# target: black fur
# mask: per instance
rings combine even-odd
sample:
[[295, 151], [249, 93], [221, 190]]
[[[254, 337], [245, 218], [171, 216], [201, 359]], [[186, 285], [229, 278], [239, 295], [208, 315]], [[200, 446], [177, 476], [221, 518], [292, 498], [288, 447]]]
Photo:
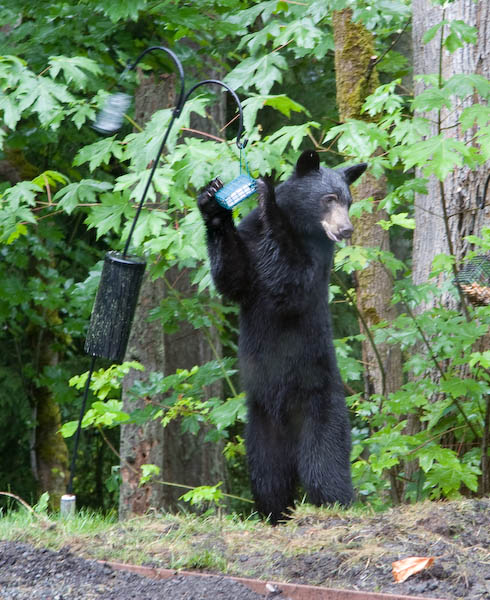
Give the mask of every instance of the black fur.
[[352, 228], [347, 213], [351, 198], [348, 186], [365, 171], [365, 164], [338, 170], [320, 168], [317, 152], [307, 151], [298, 160], [295, 173], [275, 190], [267, 179], [260, 182], [260, 203], [236, 228], [230, 211], [220, 207], [213, 196], [222, 184], [216, 179], [201, 192], [198, 202], [206, 227], [209, 254], [213, 279], [219, 292], [229, 299], [240, 304], [240, 332], [239, 349], [241, 378], [247, 395], [248, 417], [246, 443], [252, 489], [258, 511], [275, 523], [284, 516], [293, 505], [297, 486], [301, 482], [313, 504], [335, 503], [349, 504], [353, 497], [350, 470], [350, 424], [334, 350], [328, 303], [328, 284], [335, 240], [351, 236]]

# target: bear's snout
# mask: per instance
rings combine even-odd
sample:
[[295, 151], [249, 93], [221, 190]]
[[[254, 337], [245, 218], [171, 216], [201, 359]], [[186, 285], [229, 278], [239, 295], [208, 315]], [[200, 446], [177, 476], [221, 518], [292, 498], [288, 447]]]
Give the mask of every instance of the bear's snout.
[[321, 223], [326, 234], [332, 241], [336, 242], [350, 238], [353, 232], [353, 226], [350, 220], [347, 207], [339, 203], [336, 203], [331, 206], [329, 212], [326, 214]]

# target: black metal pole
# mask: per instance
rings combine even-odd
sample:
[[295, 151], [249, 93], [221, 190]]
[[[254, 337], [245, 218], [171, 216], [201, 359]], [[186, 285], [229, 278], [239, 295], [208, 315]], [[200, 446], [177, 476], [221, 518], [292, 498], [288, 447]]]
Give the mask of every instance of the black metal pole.
[[69, 482], [67, 488], [67, 493], [71, 495], [73, 492], [73, 482], [75, 471], [76, 461], [83, 418], [85, 411], [91, 379], [95, 366], [96, 356], [92, 356], [91, 362], [87, 379], [85, 386], [77, 428], [74, 441], [74, 446], [71, 460]]
[[134, 70], [146, 54], [155, 50], [159, 50], [164, 52], [171, 57], [178, 70], [180, 81], [180, 94], [171, 118], [154, 161], [147, 181], [137, 208], [135, 216], [128, 235], [123, 252], [123, 258], [127, 255], [136, 224], [147, 196], [148, 191], [159, 161], [176, 118], [180, 115], [185, 102], [185, 77], [182, 64], [174, 52], [163, 46], [153, 46], [146, 49], [141, 53], [133, 64], [129, 66], [129, 70]]
[[177, 117], [176, 113], [174, 111], [155, 159], [149, 176], [135, 214], [125, 245], [123, 252], [123, 256], [125, 257], [129, 250], [130, 242], [136, 226], [136, 224], [144, 204], [152, 180], [162, 153], [165, 146], [172, 127]]

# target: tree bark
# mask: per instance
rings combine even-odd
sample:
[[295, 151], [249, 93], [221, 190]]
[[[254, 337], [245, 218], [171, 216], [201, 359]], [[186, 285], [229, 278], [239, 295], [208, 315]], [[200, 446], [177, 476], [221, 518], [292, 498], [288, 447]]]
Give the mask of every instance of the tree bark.
[[[482, 192], [488, 172], [488, 163], [474, 170], [466, 166], [454, 169], [444, 182], [444, 198], [441, 198], [440, 182], [431, 176], [427, 195], [417, 194], [415, 202], [415, 212], [416, 226], [414, 234], [413, 259], [413, 280], [417, 285], [428, 280], [434, 256], [453, 250], [458, 262], [473, 248], [465, 238], [469, 235], [480, 235], [483, 227], [489, 225], [490, 201], [488, 197], [484, 208], [479, 208], [479, 196]], [[413, 26], [414, 72], [418, 74], [436, 74], [440, 63], [442, 77], [446, 79], [457, 73], [476, 73], [488, 78], [490, 74], [490, 4], [484, 1], [460, 0], [447, 4], [445, 8], [429, 4], [424, 0], [413, 0]], [[431, 42], [423, 45], [422, 38], [426, 30], [444, 18], [450, 21], [459, 20], [478, 29], [478, 40], [476, 44], [466, 44], [451, 54], [446, 49], [440, 50], [440, 37], [436, 36]], [[467, 143], [474, 137], [474, 129], [463, 132], [458, 124], [462, 110], [479, 99], [475, 96], [450, 111], [442, 110], [441, 119], [446, 134]], [[445, 201], [448, 217], [449, 239], [444, 222], [443, 201]], [[419, 80], [415, 86], [415, 94], [422, 93], [425, 84]], [[437, 126], [434, 122], [432, 134], [438, 135]], [[434, 119], [435, 115], [431, 113], [430, 118]]]
[[[480, 236], [484, 227], [490, 225], [490, 197], [486, 198], [482, 207], [482, 193], [490, 170], [487, 163], [475, 169], [464, 166], [454, 169], [442, 183], [434, 177], [430, 177], [427, 195], [417, 194], [415, 200], [415, 219], [416, 223], [413, 246], [413, 283], [418, 284], [426, 282], [429, 278], [434, 258], [439, 254], [453, 254], [458, 266], [469, 251], [474, 249], [466, 237], [470, 235]], [[442, 7], [429, 4], [423, 0], [412, 0], [413, 24], [414, 73], [419, 74], [439, 73], [442, 79], [447, 79], [456, 74], [478, 74], [488, 78], [490, 74], [490, 5], [487, 1], [457, 0]], [[445, 19], [449, 21], [460, 20], [478, 30], [477, 44], [466, 44], [452, 53], [441, 47], [441, 38], [439, 34], [427, 44], [422, 43], [423, 35], [431, 27]], [[451, 109], [442, 110], [439, 119], [435, 111], [425, 116], [433, 120], [431, 135], [438, 135], [443, 127], [444, 134], [469, 144], [475, 133], [473, 129], [463, 132], [459, 123], [462, 110], [473, 103], [482, 102], [475, 93], [472, 98], [460, 102]], [[482, 459], [482, 492], [488, 492], [490, 478], [488, 458], [485, 454]], [[441, 302], [449, 309], [462, 309], [461, 302], [447, 294]], [[411, 415], [408, 426], [409, 433], [416, 433], [422, 426], [416, 415]], [[441, 378], [436, 368], [429, 368], [424, 376], [436, 381]], [[489, 348], [489, 335], [481, 339], [476, 350], [482, 351]], [[488, 428], [490, 404], [482, 400], [482, 409], [487, 411], [485, 421]], [[419, 95], [424, 89], [425, 83], [420, 80], [415, 85], [415, 93]], [[461, 376], [467, 376], [467, 367], [461, 366]], [[418, 313], [432, 306], [427, 305], [418, 307]], [[436, 283], [442, 284], [444, 277], [441, 273]], [[485, 434], [481, 444], [485, 446]], [[449, 34], [446, 28], [442, 35]], [[486, 447], [488, 452], [488, 430]]]
[[[340, 120], [354, 119], [363, 120], [366, 116], [360, 113], [365, 98], [375, 90], [378, 84], [378, 78], [373, 63], [375, 59], [373, 36], [363, 25], [352, 21], [352, 10], [347, 9], [333, 13], [333, 18], [337, 96]], [[361, 331], [366, 334], [365, 323], [370, 330], [384, 320], [393, 320], [394, 310], [390, 303], [393, 284], [392, 275], [379, 263], [374, 263], [356, 274], [357, 307], [363, 318], [359, 323]], [[386, 180], [383, 176], [377, 179], [367, 172], [356, 187], [352, 191], [354, 201], [362, 198], [373, 197], [374, 209], [372, 213], [365, 212], [360, 219], [354, 219], [354, 233], [352, 239], [352, 244], [366, 247], [375, 247], [387, 252], [390, 248], [389, 233], [380, 227], [377, 222], [388, 217], [386, 213], [377, 207], [386, 194]], [[401, 384], [402, 378], [400, 350], [395, 346], [380, 343], [376, 350], [367, 336], [362, 345], [362, 352], [365, 371], [366, 395], [376, 394], [385, 395], [396, 390]]]
[[[362, 344], [362, 357], [364, 368], [365, 396], [376, 394], [383, 398], [398, 389], [402, 383], [401, 353], [399, 347], [387, 344], [374, 345], [370, 331], [383, 320], [390, 321], [396, 316], [391, 301], [393, 282], [391, 274], [381, 263], [375, 262], [355, 274], [357, 309], [360, 313], [359, 326], [365, 338]], [[379, 84], [375, 66], [374, 37], [361, 23], [353, 23], [351, 9], [345, 9], [334, 13], [333, 20], [337, 98], [340, 120], [355, 119], [362, 120], [366, 118], [360, 111], [366, 98]], [[360, 219], [354, 219], [353, 245], [378, 248], [384, 251], [390, 251], [389, 232], [382, 229], [376, 222], [387, 218], [387, 213], [379, 208], [379, 204], [386, 194], [386, 177], [375, 178], [368, 171], [352, 191], [353, 201], [372, 196], [374, 209], [371, 213], [365, 212]], [[394, 468], [389, 473], [391, 498], [395, 504], [401, 501], [401, 490]]]
[[[226, 468], [221, 445], [205, 443], [206, 427], [202, 427], [197, 435], [182, 432], [180, 422], [175, 421], [163, 428], [159, 421], [153, 421], [141, 426], [129, 425], [122, 427], [120, 448], [122, 481], [120, 493], [119, 514], [122, 519], [132, 513], [141, 514], [152, 508], [175, 510], [180, 506], [178, 499], [185, 490], [171, 486], [151, 483], [139, 486], [141, 464], [154, 464], [160, 467], [160, 480], [191, 486], [214, 484], [221, 480], [226, 481]], [[163, 371], [167, 376], [180, 368], [188, 368], [205, 363], [213, 358], [210, 347], [202, 331], [194, 330], [190, 324], [182, 322], [178, 333], [170, 335], [164, 333], [160, 323], [156, 321], [148, 323], [149, 311], [159, 305], [166, 293], [164, 279], [151, 280], [147, 274], [142, 287], [127, 352], [126, 360], [137, 360], [145, 364], [146, 372]], [[135, 119], [141, 124], [148, 120], [154, 111], [175, 104], [175, 76], [164, 75], [161, 82], [155, 83], [152, 77], [142, 78], [136, 97]], [[189, 282], [189, 273], [172, 268], [166, 272], [166, 279], [175, 290], [187, 297], [195, 293]], [[130, 401], [128, 393], [135, 379], [141, 377], [141, 373], [130, 373], [123, 385], [124, 410], [133, 410], [138, 407], [143, 408], [145, 400], [141, 399], [135, 404]], [[222, 123], [224, 95], [213, 109], [213, 120], [217, 123]], [[210, 126], [202, 121], [192, 122], [191, 127], [204, 130]]]
[[[119, 500], [119, 516], [122, 520], [133, 514], [143, 514], [153, 507], [161, 507], [163, 503], [163, 486], [147, 484], [140, 486], [141, 468], [142, 464], [155, 464], [161, 468], [163, 463], [164, 441], [164, 430], [159, 420], [148, 422], [142, 425], [125, 425], [121, 426], [120, 445], [121, 462], [120, 466], [121, 482]], [[149, 311], [158, 305], [164, 295], [164, 280], [151, 281], [147, 272], [141, 288], [125, 359], [139, 361], [145, 366], [146, 374], [163, 370], [165, 359], [165, 343], [163, 329], [158, 321], [148, 322]], [[146, 402], [143, 397], [135, 402], [130, 399], [129, 392], [136, 379], [143, 378], [141, 372], [132, 370], [125, 378], [123, 384], [123, 411], [130, 412], [138, 408], [144, 409]]]
[[[68, 451], [66, 443], [60, 432], [62, 423], [60, 409], [53, 394], [52, 390], [45, 386], [36, 386], [33, 382], [30, 393], [36, 425], [32, 442], [33, 453], [31, 466], [38, 485], [39, 493], [48, 492], [50, 497], [49, 504], [53, 510], [59, 509], [61, 496], [65, 493], [69, 470], [68, 461]], [[34, 353], [38, 374], [41, 374], [46, 366], [55, 366], [58, 361], [58, 355], [52, 348], [54, 341], [53, 336], [49, 330], [50, 325], [59, 321], [58, 312], [46, 310], [43, 317], [46, 323], [46, 328], [42, 330], [36, 330], [32, 338], [32, 347], [36, 349]]]

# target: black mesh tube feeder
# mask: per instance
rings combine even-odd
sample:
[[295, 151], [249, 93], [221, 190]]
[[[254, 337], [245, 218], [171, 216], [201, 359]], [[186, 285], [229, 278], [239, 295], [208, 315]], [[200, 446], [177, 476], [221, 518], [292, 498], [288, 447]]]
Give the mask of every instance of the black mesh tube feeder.
[[[129, 71], [133, 71], [146, 54], [156, 50], [163, 51], [171, 58], [178, 72], [180, 81], [180, 92], [154, 161], [135, 214], [123, 252], [108, 252], [105, 257], [101, 277], [92, 312], [85, 344], [85, 351], [92, 359], [84, 393], [74, 444], [67, 495], [63, 497], [61, 509], [63, 514], [63, 498], [70, 508], [69, 513], [73, 512], [74, 501], [73, 490], [73, 482], [79, 438], [91, 379], [97, 357], [105, 358], [115, 363], [123, 362], [125, 355], [140, 290], [146, 266], [144, 259], [129, 252], [132, 237], [155, 172], [172, 128], [190, 95], [198, 88], [205, 85], [217, 85], [226, 89], [232, 96], [237, 105], [239, 113], [239, 120], [236, 144], [240, 151], [245, 148], [248, 140], [241, 141], [243, 133], [243, 110], [239, 99], [234, 90], [222, 81], [214, 79], [206, 79], [195, 84], [186, 93], [184, 72], [181, 62], [174, 52], [163, 46], [151, 46], [143, 51], [133, 64], [128, 63], [119, 80], [121, 82]], [[131, 102], [130, 96], [121, 91], [108, 97], [101, 111], [93, 124], [93, 128], [100, 133], [110, 135], [119, 130], [123, 122], [125, 113]]]

